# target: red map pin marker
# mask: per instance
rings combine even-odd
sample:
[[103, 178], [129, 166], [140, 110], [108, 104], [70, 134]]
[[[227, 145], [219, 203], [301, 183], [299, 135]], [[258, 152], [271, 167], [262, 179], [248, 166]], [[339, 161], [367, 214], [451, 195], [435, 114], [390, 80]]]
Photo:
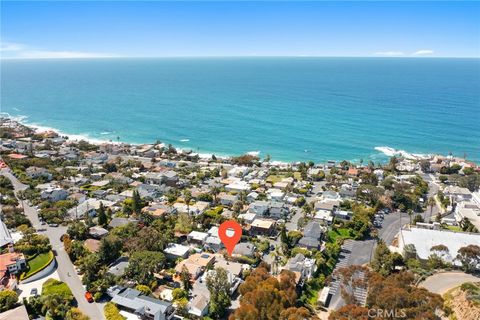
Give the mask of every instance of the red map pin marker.
[[220, 239], [225, 246], [230, 256], [231, 255], [237, 243], [240, 241], [242, 233], [242, 229], [240, 225], [236, 222], [232, 220], [228, 220], [220, 225], [218, 231], [218, 235]]

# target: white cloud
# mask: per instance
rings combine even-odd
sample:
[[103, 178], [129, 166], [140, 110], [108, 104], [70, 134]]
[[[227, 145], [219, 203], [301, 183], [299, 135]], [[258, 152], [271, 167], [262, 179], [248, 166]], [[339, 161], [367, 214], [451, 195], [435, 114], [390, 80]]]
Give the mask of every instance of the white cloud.
[[83, 52], [75, 51], [63, 51], [43, 50], [30, 47], [22, 44], [7, 42], [2, 42], [0, 45], [1, 58], [12, 59], [58, 59], [81, 58], [101, 58], [120, 57], [119, 55], [108, 53]]
[[434, 51], [432, 50], [426, 49], [422, 49], [424, 50], [419, 50], [411, 54], [414, 56], [421, 55], [429, 55], [434, 54]]
[[398, 51], [382, 51], [378, 52], [375, 52], [375, 55], [388, 56], [403, 56], [404, 54], [404, 52]]
[[22, 45], [17, 43], [7, 42], [2, 42], [0, 45], [0, 52], [14, 51], [18, 51], [23, 49], [25, 47]]
[[16, 56], [16, 58], [25, 59], [49, 59], [56, 58], [60, 59], [77, 58], [101, 58], [116, 57], [120, 57], [117, 55], [105, 53], [80, 52], [70, 51], [52, 51], [30, 50], [26, 50], [28, 51], [23, 51]]

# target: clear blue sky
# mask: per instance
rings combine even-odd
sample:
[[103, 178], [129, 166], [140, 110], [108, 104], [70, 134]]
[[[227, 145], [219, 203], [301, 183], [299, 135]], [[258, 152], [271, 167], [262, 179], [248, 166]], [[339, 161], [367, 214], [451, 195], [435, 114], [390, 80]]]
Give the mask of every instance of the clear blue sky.
[[335, 56], [419, 56], [480, 57], [480, 4], [476, 2], [286, 2], [65, 2], [9, 2], [1, 1], [1, 34], [3, 58], [19, 57], [28, 58], [110, 56], [145, 57], [160, 56]]

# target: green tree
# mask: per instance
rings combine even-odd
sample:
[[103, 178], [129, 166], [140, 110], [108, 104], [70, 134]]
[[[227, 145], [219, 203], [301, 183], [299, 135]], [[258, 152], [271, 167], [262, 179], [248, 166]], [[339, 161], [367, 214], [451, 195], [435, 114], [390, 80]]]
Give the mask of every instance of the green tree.
[[4, 312], [5, 311], [13, 308], [16, 304], [18, 300], [18, 296], [16, 292], [7, 289], [7, 290], [0, 291], [0, 312]]
[[181, 288], [174, 288], [172, 292], [172, 296], [174, 300], [175, 301], [186, 298], [188, 298], [188, 292]]
[[180, 277], [183, 287], [184, 290], [188, 292], [188, 291], [192, 289], [191, 276], [186, 266], [184, 265], [181, 270]]
[[100, 202], [100, 206], [98, 210], [98, 225], [104, 227], [108, 224], [108, 220], [105, 208], [102, 202]]
[[462, 267], [465, 271], [470, 272], [474, 271], [479, 263], [480, 263], [480, 246], [476, 245], [467, 245], [469, 246], [462, 247], [458, 250], [457, 259], [458, 260], [462, 263]]
[[108, 235], [101, 240], [98, 255], [100, 259], [103, 263], [108, 264], [112, 262], [120, 256], [122, 248], [122, 240], [114, 235]]
[[381, 239], [377, 245], [371, 264], [372, 268], [381, 275], [386, 276], [393, 272], [396, 266], [399, 266], [403, 264], [402, 256], [396, 253], [391, 253], [385, 243]]
[[209, 311], [211, 316], [215, 319], [220, 319], [225, 313], [227, 309], [231, 304], [230, 291], [230, 283], [228, 279], [228, 273], [225, 269], [221, 268], [216, 268], [213, 272], [209, 272], [207, 276], [206, 284], [208, 289], [210, 293], [210, 300]]
[[76, 221], [69, 225], [67, 232], [71, 239], [78, 240], [84, 240], [87, 238], [88, 234], [88, 230], [86, 225], [81, 221]]
[[165, 256], [161, 252], [147, 251], [139, 251], [132, 254], [129, 261], [129, 265], [126, 270], [125, 274], [130, 278], [138, 282], [138, 283], [148, 285], [154, 278], [153, 273], [158, 272], [163, 268], [165, 261]]
[[192, 199], [192, 195], [190, 190], [189, 189], [185, 189], [183, 193], [183, 198], [187, 206], [187, 211], [189, 214], [190, 203]]
[[133, 193], [132, 204], [132, 209], [133, 213], [140, 214], [141, 212], [141, 210], [144, 206], [145, 205], [140, 196], [138, 191], [136, 190], [135, 189]]
[[143, 293], [141, 294], [147, 295], [147, 296], [151, 294], [152, 292], [152, 291], [149, 286], [139, 284], [139, 285], [136, 286], [135, 289], [141, 292]]
[[67, 312], [66, 316], [66, 320], [89, 320], [90, 318], [84, 314], [83, 314], [79, 308], [73, 307]]

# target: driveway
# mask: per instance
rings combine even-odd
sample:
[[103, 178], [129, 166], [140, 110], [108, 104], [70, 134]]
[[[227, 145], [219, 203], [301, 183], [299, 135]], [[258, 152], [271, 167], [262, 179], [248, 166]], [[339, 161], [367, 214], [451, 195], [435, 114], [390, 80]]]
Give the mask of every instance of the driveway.
[[42, 286], [44, 282], [51, 278], [58, 280], [60, 280], [59, 276], [56, 270], [50, 274], [41, 279], [38, 280], [30, 283], [24, 284], [21, 283], [18, 285], [17, 292], [19, 291], [19, 300], [23, 300], [21, 299], [26, 298], [28, 299], [31, 296], [30, 293], [32, 289], [36, 288], [38, 292], [38, 295], [40, 295], [42, 291]]
[[480, 277], [469, 274], [462, 272], [445, 272], [433, 275], [429, 277], [419, 284], [420, 287], [423, 287], [434, 293], [442, 295], [446, 293], [447, 291], [460, 285], [466, 282], [480, 282]]
[[[93, 320], [104, 319], [103, 310], [95, 303], [88, 303], [84, 296], [85, 291], [81, 282], [68, 255], [63, 248], [63, 244], [60, 240], [60, 236], [66, 232], [67, 228], [64, 226], [55, 227], [41, 226], [46, 228], [46, 231], [38, 233], [46, 235], [49, 239], [55, 253], [56, 251], [57, 271], [58, 275], [61, 281], [65, 282], [71, 289], [81, 311]], [[27, 201], [18, 200], [24, 209], [25, 214], [31, 222], [34, 228], [38, 229], [41, 225], [38, 216], [37, 210], [33, 207], [29, 205]], [[0, 174], [10, 179], [15, 189], [15, 193], [28, 187], [21, 183], [16, 177], [12, 175], [8, 169], [1, 169]]]

